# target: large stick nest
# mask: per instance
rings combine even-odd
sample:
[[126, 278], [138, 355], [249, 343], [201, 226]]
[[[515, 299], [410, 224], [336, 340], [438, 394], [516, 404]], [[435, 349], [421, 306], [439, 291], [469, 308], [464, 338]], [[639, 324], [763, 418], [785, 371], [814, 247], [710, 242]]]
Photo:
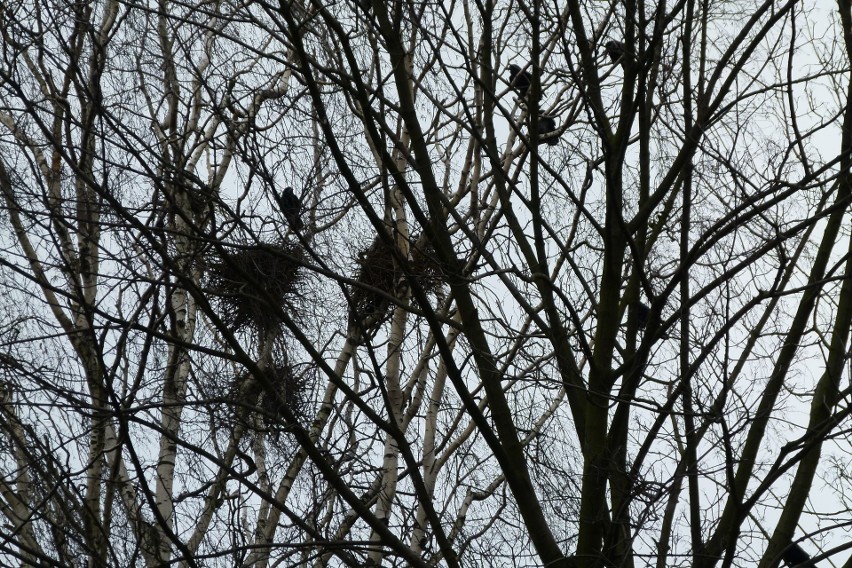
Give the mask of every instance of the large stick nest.
[[300, 244], [293, 242], [284, 242], [280, 244], [263, 244], [222, 252], [210, 263], [209, 286], [219, 316], [230, 329], [235, 330], [247, 327], [262, 331], [271, 330], [281, 323], [282, 311], [288, 311], [295, 317], [296, 306], [293, 301], [299, 294], [299, 286], [302, 280], [301, 263], [304, 251]]
[[306, 373], [300, 374], [289, 364], [282, 363], [265, 370], [262, 377], [255, 377], [248, 373], [237, 376], [234, 386], [234, 394], [239, 398], [235, 402], [254, 406], [253, 415], [257, 418], [251, 421], [252, 427], [256, 432], [276, 435], [286, 430], [294, 424], [285, 418], [288, 413], [298, 423], [304, 423], [311, 408], [311, 381]]
[[362, 323], [368, 320], [378, 324], [387, 317], [394, 303], [387, 295], [395, 297], [403, 290], [398, 285], [409, 286], [413, 283], [427, 294], [437, 292], [441, 287], [443, 282], [439, 265], [435, 258], [433, 250], [418, 239], [412, 237], [408, 260], [409, 276], [394, 257], [394, 251], [385, 241], [377, 237], [370, 246], [359, 253], [357, 258], [358, 270], [356, 278], [359, 284], [351, 288], [351, 302], [352, 314], [356, 322]]

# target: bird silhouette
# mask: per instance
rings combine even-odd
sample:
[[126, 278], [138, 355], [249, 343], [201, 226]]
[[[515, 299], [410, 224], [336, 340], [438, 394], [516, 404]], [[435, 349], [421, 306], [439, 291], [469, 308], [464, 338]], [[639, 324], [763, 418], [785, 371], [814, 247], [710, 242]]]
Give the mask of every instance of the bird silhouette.
[[510, 84], [518, 93], [521, 97], [525, 97], [531, 85], [532, 79], [531, 74], [527, 71], [522, 70], [522, 68], [515, 64], [509, 64], [510, 78]]
[[304, 226], [300, 217], [301, 209], [301, 201], [295, 194], [294, 190], [290, 187], [286, 187], [283, 193], [279, 193], [273, 188], [274, 193], [280, 209], [290, 227], [295, 230], [299, 230]]
[[635, 315], [638, 329], [645, 329], [649, 320], [650, 312], [650, 308], [645, 304], [641, 302], [635, 302], [630, 305], [629, 309], [631, 313]]
[[554, 134], [546, 137], [544, 136], [556, 132], [556, 125], [555, 118], [547, 115], [540, 115], [537, 130], [540, 137], [542, 137], [544, 142], [549, 145], [553, 146], [558, 144], [558, 136]]
[[[795, 543], [792, 543], [782, 554], [782, 559], [788, 566], [792, 567], [801, 565], [810, 561], [810, 555], [807, 554], [802, 547]], [[809, 564], [807, 565], [811, 566], [814, 564]]]
[[625, 52], [625, 47], [623, 42], [617, 41], [615, 40], [611, 40], [606, 43], [604, 47], [613, 64], [617, 62], [624, 56]]

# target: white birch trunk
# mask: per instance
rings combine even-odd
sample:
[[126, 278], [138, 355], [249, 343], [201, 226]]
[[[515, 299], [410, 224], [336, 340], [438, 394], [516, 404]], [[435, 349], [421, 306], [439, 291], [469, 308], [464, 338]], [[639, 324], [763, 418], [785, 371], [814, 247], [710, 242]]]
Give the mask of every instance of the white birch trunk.
[[[440, 468], [436, 466], [435, 441], [436, 437], [437, 421], [447, 377], [447, 367], [442, 361], [439, 365], [429, 400], [425, 418], [422, 466], [422, 476], [429, 500], [433, 498], [435, 485]], [[427, 517], [424, 505], [421, 501], [418, 505], [415, 515], [415, 525], [410, 542], [411, 549], [417, 552], [422, 552], [426, 536]], [[458, 332], [456, 327], [451, 327], [447, 337], [447, 342], [451, 350], [455, 347]]]
[[[242, 566], [249, 567], [265, 568], [268, 564], [270, 549], [263, 546], [272, 542], [281, 514], [280, 507], [271, 507], [266, 518], [258, 518], [257, 524], [258, 528], [254, 544], [257, 548], [248, 557]], [[275, 500], [280, 503], [285, 503], [296, 480], [307, 459], [307, 454], [304, 449], [300, 449], [293, 458], [285, 474], [281, 479], [275, 494]], [[318, 440], [326, 425], [333, 409], [337, 388], [333, 382], [329, 381], [324, 394], [321, 406], [309, 432], [309, 438], [314, 443]], [[337, 359], [334, 370], [335, 376], [342, 377], [351, 360], [357, 345], [354, 330], [346, 339], [342, 350]]]

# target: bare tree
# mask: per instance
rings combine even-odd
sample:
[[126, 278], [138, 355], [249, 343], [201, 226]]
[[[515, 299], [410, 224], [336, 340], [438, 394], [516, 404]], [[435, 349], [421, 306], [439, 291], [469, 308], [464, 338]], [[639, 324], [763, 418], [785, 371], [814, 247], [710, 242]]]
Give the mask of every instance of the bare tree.
[[849, 358], [852, 321], [849, 210], [852, 193], [852, 6], [843, 0], [834, 8], [798, 1], [486, 3], [283, 0], [279, 3], [122, 3], [8, 3], [0, 5], [0, 187], [2, 191], [0, 365], [0, 560], [24, 566], [696, 566], [852, 565], [845, 531], [851, 522]]

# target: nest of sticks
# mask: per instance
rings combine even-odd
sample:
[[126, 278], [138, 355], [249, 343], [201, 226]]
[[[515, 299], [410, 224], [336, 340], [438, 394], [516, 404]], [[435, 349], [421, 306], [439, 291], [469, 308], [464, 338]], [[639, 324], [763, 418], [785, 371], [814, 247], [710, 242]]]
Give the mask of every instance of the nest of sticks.
[[384, 241], [377, 237], [370, 246], [359, 253], [356, 259], [358, 267], [356, 279], [359, 284], [351, 287], [351, 314], [356, 323], [370, 327], [378, 325], [388, 317], [394, 302], [392, 298], [397, 297], [399, 285], [415, 285], [427, 293], [434, 293], [442, 287], [443, 281], [440, 268], [434, 256], [434, 251], [426, 245], [417, 245], [418, 239], [412, 237], [408, 260], [409, 276], [395, 258], [393, 249]]
[[[284, 363], [265, 370], [262, 377], [256, 377], [249, 373], [245, 373], [236, 377], [232, 391], [232, 398], [235, 404], [251, 406], [250, 413], [243, 418], [255, 432], [277, 435], [285, 431], [295, 423], [304, 423], [311, 407], [311, 382], [306, 374], [297, 373], [293, 366]], [[287, 421], [287, 416], [291, 417], [295, 422]]]
[[280, 324], [284, 310], [294, 316], [298, 316], [294, 299], [300, 296], [299, 287], [302, 281], [301, 261], [305, 252], [299, 243], [286, 241], [279, 244], [262, 244], [221, 252], [209, 262], [209, 289], [219, 316], [231, 330], [251, 328], [261, 331], [273, 329]]
[[247, 371], [239, 374], [225, 388], [224, 399], [232, 410], [229, 414], [232, 425], [239, 424], [253, 432], [260, 434], [269, 434], [275, 439], [295, 424], [305, 424], [312, 408], [313, 384], [310, 374], [306, 372], [300, 373], [289, 363], [277, 363], [273, 368], [265, 369], [260, 377]]

